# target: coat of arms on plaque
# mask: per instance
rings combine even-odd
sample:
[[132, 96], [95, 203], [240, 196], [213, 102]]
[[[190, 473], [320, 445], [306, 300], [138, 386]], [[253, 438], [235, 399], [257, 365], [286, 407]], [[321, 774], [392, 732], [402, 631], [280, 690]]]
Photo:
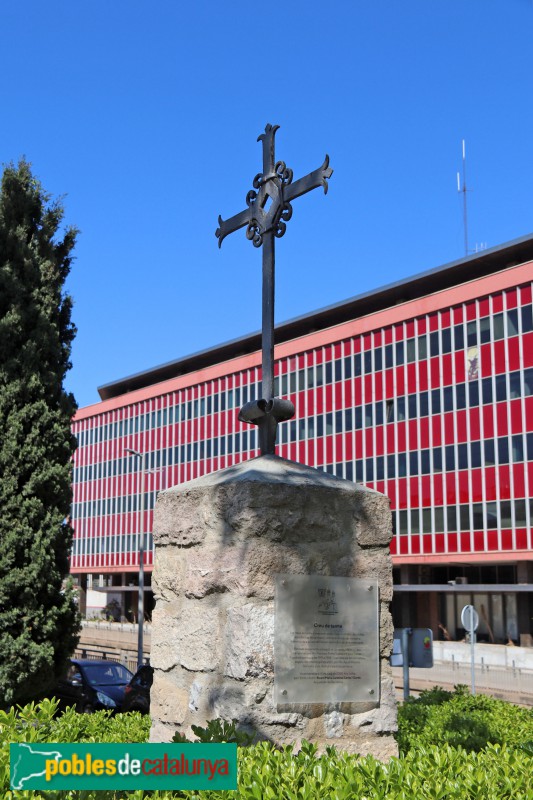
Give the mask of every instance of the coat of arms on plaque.
[[322, 587], [317, 589], [319, 600], [317, 609], [318, 613], [326, 615], [333, 615], [338, 613], [337, 604], [335, 598], [335, 591]]

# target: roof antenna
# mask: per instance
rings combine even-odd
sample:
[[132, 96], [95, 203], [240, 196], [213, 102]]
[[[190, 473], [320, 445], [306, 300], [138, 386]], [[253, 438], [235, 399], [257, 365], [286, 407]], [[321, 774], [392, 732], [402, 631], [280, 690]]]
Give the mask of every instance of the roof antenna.
[[460, 176], [459, 172], [457, 172], [457, 184], [458, 192], [463, 194], [463, 213], [464, 235], [465, 256], [468, 256], [468, 237], [467, 214], [467, 201], [466, 170], [466, 162], [465, 141], [463, 138], [462, 143], [462, 155], [463, 177], [463, 186], [461, 189]]

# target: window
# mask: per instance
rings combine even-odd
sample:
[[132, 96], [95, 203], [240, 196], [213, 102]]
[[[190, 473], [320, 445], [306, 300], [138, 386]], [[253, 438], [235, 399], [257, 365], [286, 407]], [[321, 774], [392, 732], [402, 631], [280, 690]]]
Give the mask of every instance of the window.
[[483, 513], [483, 503], [474, 503], [473, 506], [473, 530], [481, 530], [484, 528]]
[[393, 367], [393, 346], [390, 344], [385, 346], [385, 365], [387, 369]]
[[453, 387], [449, 386], [444, 388], [443, 393], [443, 408], [444, 412], [448, 412], [453, 411]]
[[511, 337], [518, 334], [518, 309], [515, 308], [507, 312], [508, 337]]
[[455, 350], [464, 349], [464, 330], [462, 324], [454, 325], [454, 334]]
[[533, 394], [533, 368], [529, 368], [524, 370], [524, 394], [527, 396]]
[[522, 435], [513, 435], [512, 438], [512, 459], [513, 463], [524, 461], [523, 439]]
[[454, 445], [449, 445], [445, 447], [445, 455], [446, 471], [453, 471], [455, 468], [455, 460]]
[[526, 502], [524, 498], [519, 500], [515, 500], [515, 523], [516, 527], [523, 527], [527, 524], [526, 515]]
[[460, 527], [461, 531], [470, 531], [471, 527], [470, 524], [470, 520], [469, 505], [462, 505], [459, 507]]
[[483, 404], [488, 404], [492, 403], [493, 398], [492, 387], [492, 379], [493, 378], [489, 377], [482, 380], [482, 390]]
[[396, 365], [398, 366], [403, 364], [404, 362], [404, 343], [402, 342], [397, 342], [396, 345]]
[[406, 419], [405, 397], [398, 397], [396, 403], [396, 421], [402, 421]]
[[509, 501], [501, 501], [500, 504], [501, 528], [504, 529], [509, 529], [513, 527], [512, 521], [511, 502]]
[[345, 380], [346, 380], [352, 377], [352, 356], [348, 356], [344, 358], [344, 376]]
[[398, 453], [398, 477], [406, 477], [407, 473], [407, 462], [406, 453]]
[[498, 446], [498, 458], [499, 464], [509, 464], [509, 454], [508, 437], [501, 437], [497, 440]]
[[507, 396], [506, 377], [505, 373], [502, 375], [497, 375], [495, 380], [496, 388], [496, 401], [498, 402], [505, 401]]
[[509, 395], [510, 399], [515, 399], [521, 397], [520, 373], [518, 371], [510, 373], [510, 390]]
[[458, 445], [457, 451], [458, 457], [458, 470], [464, 470], [468, 469], [468, 445], [465, 443]]
[[479, 405], [479, 384], [477, 380], [473, 380], [475, 381], [471, 381], [467, 384], [468, 388], [469, 403], [470, 407], [475, 407]]
[[486, 505], [487, 525], [487, 529], [497, 529], [498, 525], [497, 504], [496, 502], [487, 502]]
[[472, 469], [481, 467], [481, 441], [475, 441], [470, 444], [471, 452], [471, 467]]
[[490, 466], [495, 465], [495, 444], [494, 440], [484, 440], [484, 449], [485, 459], [484, 457], [485, 466]]
[[457, 532], [457, 521], [456, 506], [448, 506], [446, 509], [447, 527], [447, 531], [452, 533]]
[[477, 344], [477, 326], [476, 321], [472, 321], [467, 324], [467, 346], [469, 347], [473, 346]]
[[489, 342], [491, 337], [490, 334], [490, 317], [485, 317], [480, 320], [480, 335], [479, 339], [481, 344]]
[[521, 307], [522, 329], [522, 333], [533, 331], [533, 310], [531, 305]]
[[440, 389], [435, 389], [431, 391], [431, 411], [432, 415], [439, 414], [441, 411], [441, 406]]
[[503, 339], [505, 335], [504, 330], [504, 317], [503, 313], [499, 313], [493, 316], [494, 336], [494, 340], [499, 340]]

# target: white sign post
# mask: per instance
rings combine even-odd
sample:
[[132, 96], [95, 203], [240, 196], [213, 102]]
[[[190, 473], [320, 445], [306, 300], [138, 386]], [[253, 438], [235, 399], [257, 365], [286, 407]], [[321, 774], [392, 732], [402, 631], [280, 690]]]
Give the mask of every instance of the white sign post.
[[473, 605], [467, 605], [462, 609], [461, 616], [461, 621], [464, 629], [469, 633], [471, 646], [471, 690], [473, 695], [476, 695], [475, 684], [475, 654], [474, 649], [476, 636], [475, 633], [478, 627], [479, 621], [479, 617]]

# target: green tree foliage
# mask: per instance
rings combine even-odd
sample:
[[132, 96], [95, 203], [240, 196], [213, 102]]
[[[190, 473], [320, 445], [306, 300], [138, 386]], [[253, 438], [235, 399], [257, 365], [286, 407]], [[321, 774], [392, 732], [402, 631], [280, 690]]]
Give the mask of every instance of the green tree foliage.
[[70, 365], [71, 344], [76, 331], [71, 321], [71, 298], [64, 294], [64, 283], [70, 269], [77, 231], [73, 227], [60, 232], [64, 207], [45, 192], [26, 161], [4, 168], [0, 189], [0, 681], [2, 706], [37, 695], [50, 685], [75, 646], [79, 624], [72, 590], [64, 587], [73, 532], [67, 522], [71, 500], [71, 458], [76, 445], [69, 426], [76, 407], [74, 397], [63, 389], [63, 380]]

